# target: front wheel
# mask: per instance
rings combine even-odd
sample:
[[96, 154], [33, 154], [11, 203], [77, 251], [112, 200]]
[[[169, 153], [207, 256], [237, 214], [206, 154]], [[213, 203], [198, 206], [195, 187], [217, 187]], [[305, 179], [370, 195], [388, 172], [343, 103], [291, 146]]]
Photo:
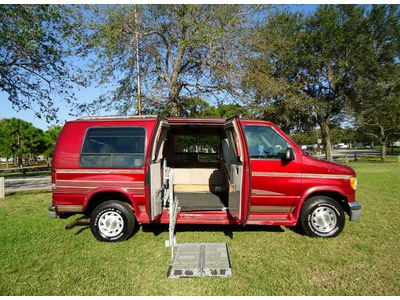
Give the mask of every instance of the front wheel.
[[333, 238], [340, 234], [344, 227], [345, 223], [345, 214], [343, 209], [340, 204], [330, 197], [322, 196], [317, 196], [309, 199], [304, 203], [301, 212], [299, 221], [302, 228], [307, 235], [311, 237], [326, 237]]
[[94, 209], [91, 215], [90, 222], [90, 226], [92, 233], [99, 241], [110, 242], [118, 242], [126, 240], [132, 235], [136, 222], [136, 220], [133, 212], [125, 202], [111, 200], [103, 203]]

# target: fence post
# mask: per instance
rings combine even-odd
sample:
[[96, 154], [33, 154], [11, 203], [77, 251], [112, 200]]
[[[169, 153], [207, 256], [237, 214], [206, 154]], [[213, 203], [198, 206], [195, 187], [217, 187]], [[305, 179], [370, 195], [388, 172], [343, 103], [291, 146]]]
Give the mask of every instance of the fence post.
[[5, 179], [4, 177], [0, 177], [0, 199], [5, 198]]
[[357, 161], [357, 153], [354, 153], [354, 161]]
[[348, 156], [349, 155], [345, 154], [345, 161], [344, 159], [345, 163], [347, 163], [349, 162]]

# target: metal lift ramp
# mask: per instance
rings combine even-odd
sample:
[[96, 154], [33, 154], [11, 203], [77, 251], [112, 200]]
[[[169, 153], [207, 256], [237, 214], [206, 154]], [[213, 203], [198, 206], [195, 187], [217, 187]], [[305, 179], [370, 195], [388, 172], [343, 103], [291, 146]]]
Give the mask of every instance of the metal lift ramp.
[[169, 202], [169, 239], [165, 241], [165, 247], [171, 247], [172, 264], [168, 271], [168, 278], [183, 278], [206, 277], [231, 277], [232, 272], [227, 243], [184, 243], [176, 244], [175, 229], [177, 217], [179, 209], [179, 202], [173, 192], [173, 173], [167, 170], [164, 174], [168, 181], [164, 195], [164, 205]]
[[232, 274], [231, 266], [228, 249], [226, 243], [182, 243], [177, 245], [176, 254], [170, 267], [168, 273], [168, 278], [182, 278], [205, 277], [230, 277]]

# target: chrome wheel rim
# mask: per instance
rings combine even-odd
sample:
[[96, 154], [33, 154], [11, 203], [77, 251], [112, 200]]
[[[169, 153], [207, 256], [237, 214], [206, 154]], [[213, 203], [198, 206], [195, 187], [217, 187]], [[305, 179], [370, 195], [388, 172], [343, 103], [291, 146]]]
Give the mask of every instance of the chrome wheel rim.
[[101, 233], [107, 237], [114, 237], [121, 233], [123, 229], [124, 225], [124, 222], [122, 217], [119, 213], [115, 212], [105, 212], [100, 216], [98, 226]]
[[337, 221], [337, 217], [335, 211], [329, 207], [323, 206], [315, 209], [312, 214], [311, 219], [311, 224], [314, 229], [322, 233], [327, 233], [331, 231], [336, 227]]

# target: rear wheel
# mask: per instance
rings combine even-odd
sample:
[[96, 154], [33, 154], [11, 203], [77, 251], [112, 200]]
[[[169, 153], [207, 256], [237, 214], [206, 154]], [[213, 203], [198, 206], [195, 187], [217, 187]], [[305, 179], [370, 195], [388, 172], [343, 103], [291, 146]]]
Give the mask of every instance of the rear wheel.
[[335, 237], [340, 234], [344, 227], [345, 223], [345, 214], [342, 207], [332, 198], [324, 196], [316, 196], [307, 200], [303, 205], [300, 216], [300, 224], [305, 233], [311, 237]]
[[134, 214], [131, 208], [125, 202], [111, 200], [103, 203], [94, 209], [91, 215], [90, 222], [90, 226], [92, 233], [98, 240], [106, 242], [118, 242], [126, 240], [132, 235], [136, 222]]

